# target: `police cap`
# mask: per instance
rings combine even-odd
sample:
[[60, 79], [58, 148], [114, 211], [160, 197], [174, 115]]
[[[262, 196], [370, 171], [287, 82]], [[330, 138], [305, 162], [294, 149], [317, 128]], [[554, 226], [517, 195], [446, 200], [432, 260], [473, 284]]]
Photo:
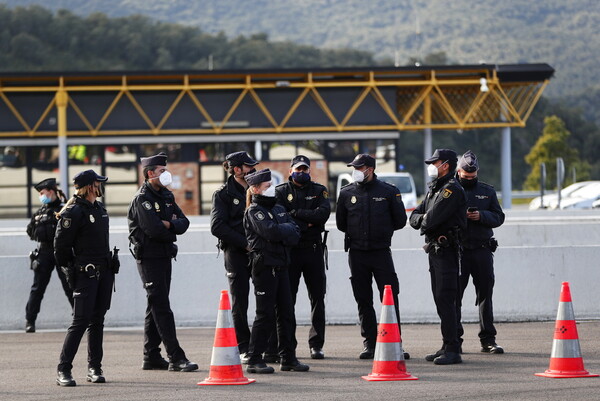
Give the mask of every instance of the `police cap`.
[[239, 151], [237, 152], [231, 153], [226, 156], [226, 160], [231, 167], [236, 167], [240, 166], [244, 164], [249, 166], [253, 166], [259, 163], [259, 162], [253, 159], [249, 156], [247, 152], [243, 151]]
[[450, 149], [436, 149], [432, 156], [424, 161], [427, 164], [431, 164], [439, 160], [446, 161], [456, 162], [458, 160], [457, 153], [454, 151]]
[[464, 170], [465, 172], [472, 173], [478, 171], [479, 167], [477, 157], [471, 150], [469, 150], [463, 154], [458, 163], [458, 168]]
[[145, 157], [140, 158], [141, 163], [142, 167], [153, 166], [166, 166], [167, 161], [167, 157], [166, 153], [162, 152], [161, 152], [156, 155]]
[[247, 175], [244, 177], [248, 185], [258, 185], [262, 183], [262, 182], [266, 182], [271, 181], [271, 171], [267, 168], [268, 169], [263, 169]]
[[354, 160], [346, 165], [349, 167], [359, 167], [364, 166], [376, 168], [376, 159], [371, 156], [367, 154], [358, 154], [354, 159]]
[[91, 184], [96, 181], [103, 182], [107, 181], [108, 177], [98, 175], [95, 171], [90, 169], [91, 170], [86, 170], [79, 173], [73, 178], [73, 183], [74, 181], [75, 188], [79, 189]]
[[57, 188], [56, 178], [48, 178], [39, 182], [38, 184], [34, 185], [34, 187], [38, 192], [44, 189], [49, 189], [56, 190]]
[[296, 155], [292, 160], [290, 165], [292, 169], [295, 169], [301, 166], [311, 167], [310, 166], [310, 159], [307, 157], [303, 155]]

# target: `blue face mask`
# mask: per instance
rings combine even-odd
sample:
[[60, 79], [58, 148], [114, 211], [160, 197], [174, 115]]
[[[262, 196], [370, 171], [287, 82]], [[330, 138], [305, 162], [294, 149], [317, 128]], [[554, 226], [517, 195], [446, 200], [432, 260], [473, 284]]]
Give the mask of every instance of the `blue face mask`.
[[52, 199], [48, 197], [44, 194], [43, 194], [39, 196], [39, 199], [42, 204], [47, 204], [51, 203]]
[[299, 184], [304, 184], [310, 181], [311, 177], [310, 178], [310, 174], [303, 172], [293, 172], [291, 176], [294, 181]]

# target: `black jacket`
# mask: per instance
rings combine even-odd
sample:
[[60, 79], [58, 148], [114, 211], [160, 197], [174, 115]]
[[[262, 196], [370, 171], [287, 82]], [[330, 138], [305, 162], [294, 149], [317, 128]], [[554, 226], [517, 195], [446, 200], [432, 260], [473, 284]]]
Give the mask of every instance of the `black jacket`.
[[[135, 246], [141, 247], [141, 252], [135, 256], [139, 259], [143, 258], [174, 257], [177, 251], [174, 244], [177, 240], [177, 236], [186, 232], [189, 226], [189, 221], [175, 202], [172, 192], [165, 188], [155, 191], [147, 181], [140, 188], [134, 197], [129, 207], [128, 213], [129, 235], [130, 242]], [[168, 230], [164, 225], [161, 220], [170, 221], [171, 225]]]
[[53, 253], [53, 244], [57, 223], [57, 219], [55, 215], [63, 206], [61, 201], [58, 197], [55, 201], [41, 206], [32, 217], [26, 229], [26, 231], [31, 240], [39, 242], [39, 252]]
[[241, 249], [245, 249], [248, 243], [246, 237], [243, 224], [243, 219], [246, 203], [245, 190], [240, 184], [236, 182], [234, 176], [230, 175], [225, 184], [213, 194], [210, 225], [211, 233], [218, 238], [222, 249], [232, 246]]
[[498, 227], [504, 223], [505, 215], [498, 201], [495, 189], [490, 185], [482, 182], [478, 182], [472, 187], [464, 187], [467, 198], [467, 207], [477, 207], [480, 215], [480, 221], [467, 220], [467, 228], [463, 231], [461, 241], [463, 247], [470, 249], [479, 248], [484, 244], [488, 243], [493, 234], [492, 228]]
[[321, 234], [325, 229], [325, 225], [331, 213], [331, 208], [326, 187], [315, 182], [309, 182], [302, 186], [295, 185], [290, 177], [289, 182], [280, 184], [276, 188], [277, 203], [283, 206], [289, 213], [300, 228], [301, 232], [301, 238], [299, 246], [306, 245], [311, 245], [315, 242], [322, 242]]
[[460, 184], [453, 178], [452, 174], [448, 174], [440, 178], [432, 181], [429, 185], [429, 190], [424, 199], [411, 214], [410, 219], [410, 225], [416, 229], [420, 229], [420, 234], [425, 235], [425, 239], [428, 243], [437, 238], [441, 235], [457, 237], [457, 232], [464, 229], [467, 225], [466, 212], [467, 205], [465, 192]]
[[58, 224], [54, 241], [55, 257], [58, 266], [66, 266], [72, 261], [77, 267], [90, 263], [100, 266], [108, 267], [110, 260], [109, 231], [109, 216], [103, 204], [97, 200], [93, 203], [77, 196], [75, 202], [68, 206], [62, 214]]
[[282, 206], [275, 204], [275, 199], [254, 195], [252, 203], [245, 212], [243, 222], [249, 246], [253, 254], [262, 254], [265, 266], [288, 266], [290, 262], [290, 248], [296, 245], [300, 238], [300, 230]]
[[395, 186], [379, 180], [375, 176], [370, 182], [363, 184], [351, 183], [341, 189], [337, 204], [336, 217], [337, 228], [346, 234], [346, 248], [362, 250], [372, 250], [389, 248], [391, 244], [391, 239], [394, 231], [403, 228], [406, 224], [407, 218], [405, 209], [400, 192]]

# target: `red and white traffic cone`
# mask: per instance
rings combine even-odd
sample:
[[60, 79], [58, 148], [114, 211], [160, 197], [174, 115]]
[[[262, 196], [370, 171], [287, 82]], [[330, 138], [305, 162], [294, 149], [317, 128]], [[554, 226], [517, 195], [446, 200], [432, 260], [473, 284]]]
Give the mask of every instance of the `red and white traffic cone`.
[[229, 297], [227, 290], [222, 290], [221, 295], [216, 328], [209, 375], [206, 379], [196, 384], [199, 385], [243, 385], [255, 382], [255, 380], [246, 378], [243, 374], [236, 336], [233, 321]]
[[553, 343], [549, 368], [543, 373], [535, 373], [536, 376], [555, 378], [569, 378], [592, 377], [598, 377], [598, 374], [591, 374], [585, 370], [579, 342], [575, 318], [573, 310], [570, 290], [568, 282], [563, 282], [560, 297], [555, 327]]
[[418, 380], [418, 378], [410, 374], [406, 369], [401, 337], [398, 323], [396, 317], [394, 302], [392, 294], [391, 285], [385, 285], [381, 313], [372, 371], [368, 376], [362, 376], [363, 379], [369, 381], [388, 381], [411, 380]]

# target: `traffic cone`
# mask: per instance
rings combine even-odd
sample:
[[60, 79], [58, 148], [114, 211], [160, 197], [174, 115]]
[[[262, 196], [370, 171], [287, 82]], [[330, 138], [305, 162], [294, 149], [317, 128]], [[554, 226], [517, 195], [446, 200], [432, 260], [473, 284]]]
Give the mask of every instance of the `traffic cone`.
[[571, 295], [568, 282], [563, 282], [560, 297], [555, 327], [553, 343], [549, 368], [543, 373], [537, 373], [534, 375], [543, 377], [558, 378], [598, 377], [598, 374], [591, 374], [585, 370], [579, 342], [575, 318], [571, 301]]
[[392, 294], [391, 285], [385, 285], [381, 313], [372, 371], [368, 376], [362, 376], [363, 379], [369, 381], [388, 381], [411, 380], [419, 380], [406, 371], [404, 355], [399, 327], [396, 317], [394, 302]]
[[199, 385], [243, 385], [255, 382], [255, 380], [246, 378], [243, 374], [236, 336], [233, 321], [229, 297], [227, 290], [222, 290], [221, 295], [216, 328], [209, 375], [206, 379], [196, 384]]

